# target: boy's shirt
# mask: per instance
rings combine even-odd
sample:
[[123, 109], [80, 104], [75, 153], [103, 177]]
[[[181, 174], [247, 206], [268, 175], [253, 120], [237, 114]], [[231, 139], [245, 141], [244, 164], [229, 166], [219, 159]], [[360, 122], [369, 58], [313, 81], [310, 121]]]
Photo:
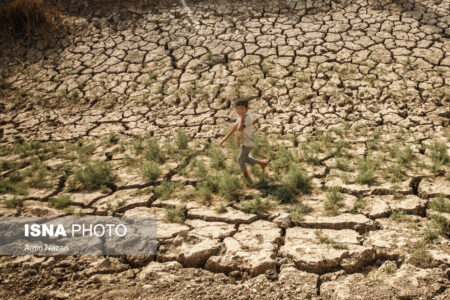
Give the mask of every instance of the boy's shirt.
[[[238, 130], [237, 133], [238, 145], [243, 145], [247, 147], [254, 147], [255, 143], [254, 137], [253, 134], [254, 130], [253, 125], [252, 118], [249, 112], [247, 112], [246, 111], [243, 126], [244, 124], [244, 128], [242, 131]], [[238, 125], [240, 118], [239, 114], [235, 124]]]

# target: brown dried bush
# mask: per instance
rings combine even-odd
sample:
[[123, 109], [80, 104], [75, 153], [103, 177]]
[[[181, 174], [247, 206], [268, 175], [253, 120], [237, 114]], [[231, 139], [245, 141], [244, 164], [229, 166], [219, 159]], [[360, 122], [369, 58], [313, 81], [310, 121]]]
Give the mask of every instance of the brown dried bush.
[[45, 4], [43, 0], [13, 0], [8, 2], [0, 8], [0, 16], [3, 23], [13, 35], [26, 34], [30, 34], [39, 29], [52, 30], [55, 28], [57, 20], [60, 18], [60, 14], [56, 8], [52, 8]]

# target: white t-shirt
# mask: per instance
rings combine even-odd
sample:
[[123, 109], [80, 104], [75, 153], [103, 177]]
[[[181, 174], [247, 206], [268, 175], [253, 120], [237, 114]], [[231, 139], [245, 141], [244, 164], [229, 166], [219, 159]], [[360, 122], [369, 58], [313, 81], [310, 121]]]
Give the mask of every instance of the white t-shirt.
[[[254, 137], [253, 134], [254, 130], [253, 125], [252, 118], [249, 112], [246, 112], [244, 120], [244, 128], [242, 131], [238, 130], [237, 133], [238, 141], [239, 145], [243, 145], [247, 147], [254, 147], [255, 143]], [[240, 118], [239, 114], [235, 124], [238, 125]]]

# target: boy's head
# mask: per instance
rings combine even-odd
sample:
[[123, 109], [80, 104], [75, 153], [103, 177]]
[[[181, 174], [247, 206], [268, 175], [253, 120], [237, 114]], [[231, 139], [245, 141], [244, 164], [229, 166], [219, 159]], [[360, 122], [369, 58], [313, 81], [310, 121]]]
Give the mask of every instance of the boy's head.
[[244, 114], [248, 109], [248, 100], [242, 99], [238, 99], [238, 101], [236, 103], [236, 109], [238, 114]]

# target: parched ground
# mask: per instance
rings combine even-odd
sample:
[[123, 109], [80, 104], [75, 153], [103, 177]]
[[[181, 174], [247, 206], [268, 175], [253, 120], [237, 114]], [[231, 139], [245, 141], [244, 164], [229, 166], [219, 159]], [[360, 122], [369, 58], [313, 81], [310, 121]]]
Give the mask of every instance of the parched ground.
[[[158, 253], [154, 256], [73, 256], [57, 257], [35, 256], [0, 257], [0, 298], [42, 299], [67, 298], [216, 299], [448, 299], [450, 268], [449, 220], [450, 216], [450, 26], [450, 1], [358, 1], [170, 1], [160, 5], [131, 5], [77, 1], [76, 5], [58, 1], [65, 33], [58, 31], [12, 42], [2, 30], [0, 38], [0, 216], [48, 216], [79, 215], [154, 216], [158, 219]], [[251, 155], [272, 162], [263, 174], [258, 166], [250, 167], [254, 183], [242, 181], [236, 160], [239, 150], [232, 138], [222, 148], [219, 144], [236, 119], [234, 101], [240, 97], [248, 98], [255, 125], [257, 144]]]

